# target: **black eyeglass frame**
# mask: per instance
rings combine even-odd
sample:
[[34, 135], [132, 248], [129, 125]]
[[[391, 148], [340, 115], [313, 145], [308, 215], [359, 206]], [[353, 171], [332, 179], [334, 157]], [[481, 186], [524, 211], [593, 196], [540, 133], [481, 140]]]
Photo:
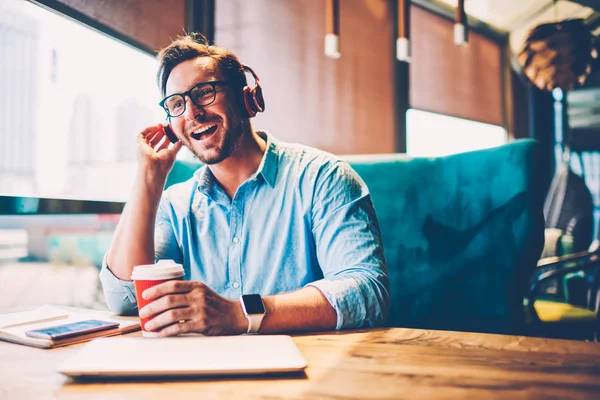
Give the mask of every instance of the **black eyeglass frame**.
[[[211, 105], [216, 99], [217, 90], [216, 89], [216, 85], [227, 85], [230, 83], [226, 81], [220, 81], [217, 80], [213, 81], [209, 81], [201, 82], [195, 85], [187, 91], [182, 93], [175, 93], [164, 98], [159, 102], [160, 107], [166, 112], [168, 118], [175, 118], [180, 116], [184, 114], [186, 110], [187, 106], [185, 99], [186, 95], [197, 107], [203, 107]], [[191, 95], [191, 92], [203, 85], [208, 85], [212, 86], [213, 92], [213, 97], [211, 101], [205, 104], [198, 104]], [[167, 107], [165, 107], [165, 103], [171, 98], [177, 96], [183, 97], [183, 108], [182, 112], [176, 115], [171, 115]]]

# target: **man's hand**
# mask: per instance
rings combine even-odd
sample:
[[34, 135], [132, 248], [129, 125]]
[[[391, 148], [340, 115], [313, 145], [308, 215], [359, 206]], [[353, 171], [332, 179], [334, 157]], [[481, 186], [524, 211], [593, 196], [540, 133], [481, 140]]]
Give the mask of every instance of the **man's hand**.
[[[173, 166], [177, 153], [183, 147], [180, 141], [170, 147], [161, 123], [146, 128], [137, 135], [137, 147], [138, 169], [133, 184], [132, 190], [114, 234], [106, 259], [112, 273], [121, 280], [130, 280], [133, 266], [144, 264], [153, 263], [155, 258], [154, 237], [158, 207], [168, 174]], [[126, 310], [116, 306], [124, 303], [120, 300], [113, 303], [119, 312], [128, 312], [132, 305], [128, 305]]]
[[163, 130], [161, 123], [147, 128], [138, 134], [137, 144], [138, 154], [138, 160], [142, 168], [150, 168], [152, 172], [160, 176], [166, 176], [172, 167], [175, 161], [176, 155], [182, 146], [181, 140], [169, 148], [170, 141]]
[[169, 281], [148, 289], [142, 294], [145, 299], [154, 299], [151, 303], [139, 310], [139, 317], [154, 316], [145, 326], [146, 330], [159, 332], [160, 337], [176, 335], [183, 333], [201, 333], [207, 335], [233, 335], [247, 332], [248, 322], [239, 302], [223, 298], [201, 282], [183, 281]]

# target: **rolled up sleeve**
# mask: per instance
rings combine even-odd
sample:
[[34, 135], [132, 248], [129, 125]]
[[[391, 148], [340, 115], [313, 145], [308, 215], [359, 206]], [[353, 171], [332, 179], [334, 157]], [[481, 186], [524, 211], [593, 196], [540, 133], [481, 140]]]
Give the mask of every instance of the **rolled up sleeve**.
[[347, 163], [338, 161], [322, 173], [317, 182], [313, 204], [313, 234], [317, 249], [317, 257], [325, 278], [306, 285], [315, 287], [322, 292], [337, 313], [337, 329], [343, 329], [379, 326], [385, 323], [390, 307], [389, 283], [380, 232], [373, 204], [366, 185]]
[[[120, 315], [137, 315], [138, 311], [134, 285], [133, 281], [121, 280], [114, 275], [107, 264], [105, 253], [101, 270], [99, 275], [108, 308], [113, 312]], [[159, 206], [155, 223], [154, 248], [155, 246], [155, 259], [170, 259], [181, 264], [182, 257], [181, 252], [176, 240], [170, 217], [171, 209], [167, 196], [163, 194]]]
[[119, 315], [137, 315], [137, 304], [134, 285], [133, 281], [122, 280], [116, 277], [109, 268], [106, 261], [106, 256], [105, 254], [103, 261], [101, 270], [99, 275], [106, 301], [109, 310]]

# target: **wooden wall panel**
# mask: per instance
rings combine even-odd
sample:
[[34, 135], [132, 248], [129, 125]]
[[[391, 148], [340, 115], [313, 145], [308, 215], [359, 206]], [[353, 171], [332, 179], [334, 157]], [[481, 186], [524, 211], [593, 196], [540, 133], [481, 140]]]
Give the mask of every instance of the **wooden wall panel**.
[[324, 0], [230, 0], [216, 2], [215, 43], [233, 51], [259, 75], [266, 99], [266, 112], [255, 117], [254, 128], [267, 130], [280, 140], [301, 143], [339, 154], [382, 153], [394, 152], [392, 65], [392, 22], [388, 0], [341, 0], [341, 35], [340, 44], [341, 58], [336, 60], [324, 56], [325, 4]]
[[453, 45], [453, 22], [414, 6], [411, 9], [411, 31], [412, 61], [410, 65], [410, 107], [419, 109], [497, 125], [503, 125], [502, 106], [502, 75], [501, 48], [496, 42], [470, 31], [469, 44], [463, 47]]
[[180, 0], [57, 0], [65, 5], [99, 22], [104, 24], [154, 50], [158, 50], [168, 45], [171, 41], [170, 39], [182, 34], [185, 24], [185, 0]]

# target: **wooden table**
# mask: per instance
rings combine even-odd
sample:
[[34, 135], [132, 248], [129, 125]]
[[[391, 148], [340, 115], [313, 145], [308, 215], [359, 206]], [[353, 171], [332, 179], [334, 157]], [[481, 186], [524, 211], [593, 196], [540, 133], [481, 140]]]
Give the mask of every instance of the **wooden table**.
[[78, 346], [48, 350], [44, 350], [0, 342], [0, 399], [162, 399], [273, 399], [294, 398], [307, 399], [436, 398], [591, 398], [600, 399], [600, 344], [596, 343], [499, 335], [406, 329], [378, 329], [372, 330], [301, 335], [293, 337], [309, 364], [305, 375], [247, 378], [199, 378], [179, 380], [123, 382], [80, 383], [71, 381], [55, 371], [55, 365], [78, 350]]

